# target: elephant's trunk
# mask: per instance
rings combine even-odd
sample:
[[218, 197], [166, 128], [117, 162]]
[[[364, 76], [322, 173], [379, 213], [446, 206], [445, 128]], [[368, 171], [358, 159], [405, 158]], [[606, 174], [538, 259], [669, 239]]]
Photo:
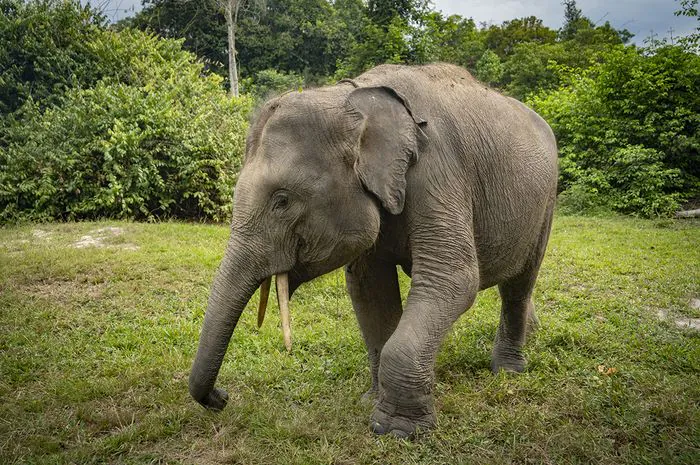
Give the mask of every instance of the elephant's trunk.
[[242, 312], [264, 276], [260, 276], [258, 260], [251, 258], [250, 249], [232, 237], [227, 247], [225, 255], [215, 278], [210, 295], [199, 342], [197, 353], [189, 379], [189, 390], [193, 398], [202, 405], [213, 410], [221, 410], [226, 404], [227, 396], [224, 390], [215, 389], [214, 385], [231, 337]]

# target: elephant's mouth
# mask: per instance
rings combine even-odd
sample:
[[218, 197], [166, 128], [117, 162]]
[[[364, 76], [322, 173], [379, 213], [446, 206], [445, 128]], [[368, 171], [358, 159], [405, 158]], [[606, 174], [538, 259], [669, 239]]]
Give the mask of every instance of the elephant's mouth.
[[[276, 289], [278, 304], [280, 312], [284, 342], [287, 351], [291, 351], [291, 332], [289, 308], [289, 284], [288, 273], [280, 273], [276, 275]], [[260, 299], [258, 313], [258, 327], [261, 326], [264, 320], [272, 279], [272, 275], [264, 280], [260, 286]]]

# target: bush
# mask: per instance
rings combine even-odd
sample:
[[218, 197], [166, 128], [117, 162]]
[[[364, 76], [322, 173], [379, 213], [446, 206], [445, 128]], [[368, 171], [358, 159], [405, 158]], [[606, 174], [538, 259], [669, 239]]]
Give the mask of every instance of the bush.
[[109, 32], [101, 30], [88, 45], [105, 67], [114, 67], [115, 72], [97, 83], [93, 89], [70, 89], [59, 105], [43, 110], [33, 101], [28, 101], [9, 123], [6, 150], [0, 154], [0, 220], [11, 221], [20, 219], [63, 220], [90, 219], [104, 217], [138, 219], [177, 218], [223, 220], [230, 215], [231, 194], [242, 155], [247, 115], [251, 105], [250, 98], [229, 99], [223, 90], [220, 76], [204, 74], [203, 65], [191, 54], [180, 49], [180, 42], [160, 39], [138, 31]]
[[669, 188], [678, 184], [680, 170], [666, 168], [662, 162], [663, 154], [655, 150], [637, 146], [628, 146], [617, 150], [610, 156], [610, 164], [605, 170], [594, 167], [583, 169], [569, 158], [562, 159], [561, 174], [571, 180], [558, 199], [565, 212], [594, 214], [609, 211], [638, 215], [646, 217], [667, 216], [676, 211], [679, 207], [682, 196], [677, 192], [668, 193]]
[[287, 73], [277, 71], [273, 69], [268, 69], [257, 72], [253, 78], [246, 78], [241, 81], [241, 87], [243, 92], [248, 93], [259, 99], [267, 98], [272, 95], [282, 93], [286, 91], [300, 89], [304, 83], [303, 77], [293, 72]]
[[87, 44], [103, 23], [103, 18], [87, 6], [82, 7], [77, 0], [0, 0], [0, 115], [15, 112], [30, 97], [43, 105], [55, 104], [68, 88], [93, 85], [100, 77], [100, 69], [95, 58], [87, 48]]
[[569, 208], [585, 210], [607, 207], [615, 211], [645, 216], [666, 215], [677, 209], [682, 201], [700, 195], [700, 176], [698, 96], [700, 92], [700, 57], [684, 51], [679, 47], [663, 47], [646, 55], [636, 48], [615, 47], [601, 55], [602, 62], [585, 71], [558, 68], [565, 85], [555, 90], [545, 91], [530, 97], [527, 102], [547, 120], [557, 136], [560, 149], [560, 188], [563, 192], [562, 202]]
[[476, 64], [476, 77], [487, 84], [496, 85], [503, 78], [504, 68], [502, 62], [497, 54], [490, 50], [486, 50]]

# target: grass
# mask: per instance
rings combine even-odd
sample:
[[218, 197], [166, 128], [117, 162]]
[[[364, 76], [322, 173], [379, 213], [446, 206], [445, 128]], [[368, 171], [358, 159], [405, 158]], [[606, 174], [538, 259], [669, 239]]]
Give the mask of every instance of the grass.
[[[332, 273], [300, 288], [292, 302], [294, 353], [285, 354], [277, 314], [272, 308], [262, 329], [257, 331], [253, 307], [244, 313], [233, 338], [218, 381], [230, 394], [229, 406], [220, 414], [207, 413], [188, 397], [187, 382], [211, 282], [228, 236], [226, 227], [181, 224], [85, 223], [40, 225], [0, 229], [0, 461], [7, 463], [297, 463], [301, 464], [526, 463], [700, 463], [700, 333], [675, 326], [672, 318], [700, 316], [688, 303], [700, 294], [700, 223], [696, 221], [646, 221], [623, 218], [558, 217], [536, 292], [541, 328], [527, 343], [528, 370], [522, 375], [490, 374], [489, 357], [498, 317], [498, 297], [494, 289], [481, 293], [474, 308], [462, 316], [446, 340], [438, 358], [436, 391], [439, 421], [437, 430], [412, 442], [372, 436], [366, 427], [370, 408], [358, 399], [370, 384], [364, 349], [340, 272]], [[103, 236], [102, 247], [71, 247], [84, 235]], [[121, 229], [121, 234], [93, 231], [113, 226]], [[405, 295], [410, 281], [404, 275], [401, 287]], [[668, 312], [667, 320], [659, 320], [658, 310]]]

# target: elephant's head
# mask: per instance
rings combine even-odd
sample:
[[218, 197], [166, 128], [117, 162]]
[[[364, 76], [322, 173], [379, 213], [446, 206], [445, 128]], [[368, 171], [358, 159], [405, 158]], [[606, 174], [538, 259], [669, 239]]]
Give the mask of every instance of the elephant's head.
[[261, 294], [266, 294], [271, 276], [278, 275], [278, 296], [281, 310], [289, 296], [300, 284], [342, 266], [373, 246], [379, 234], [382, 209], [393, 215], [401, 213], [404, 205], [407, 169], [418, 154], [419, 119], [413, 116], [404, 98], [391, 89], [384, 87], [358, 88], [346, 84], [311, 91], [289, 93], [267, 103], [254, 120], [247, 139], [245, 161], [236, 186], [230, 239], [211, 291], [197, 354], [189, 380], [190, 393], [201, 405], [218, 410], [226, 404], [226, 393], [213, 387], [231, 336], [243, 309], [257, 288], [262, 286]]

